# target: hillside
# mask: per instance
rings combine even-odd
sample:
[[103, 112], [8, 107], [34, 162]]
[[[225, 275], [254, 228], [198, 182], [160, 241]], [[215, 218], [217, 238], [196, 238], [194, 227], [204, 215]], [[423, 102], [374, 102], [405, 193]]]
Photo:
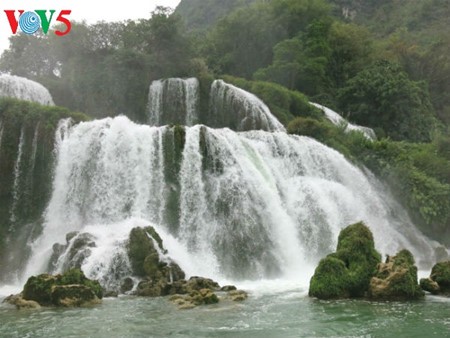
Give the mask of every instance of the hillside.
[[180, 15], [185, 23], [187, 28], [191, 31], [198, 30], [202, 31], [211, 27], [219, 20], [229, 14], [237, 8], [247, 5], [256, 1], [257, 0], [229, 0], [225, 1], [217, 0], [182, 0], [176, 9], [175, 13]]

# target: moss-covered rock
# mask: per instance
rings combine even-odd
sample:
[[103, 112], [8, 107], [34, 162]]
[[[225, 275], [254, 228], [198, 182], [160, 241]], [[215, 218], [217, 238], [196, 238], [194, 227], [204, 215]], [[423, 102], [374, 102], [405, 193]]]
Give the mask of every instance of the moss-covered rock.
[[45, 274], [30, 277], [27, 281], [22, 292], [23, 298], [26, 300], [31, 300], [35, 301], [44, 306], [48, 306], [52, 304], [52, 287], [58, 284], [58, 277], [53, 275]]
[[381, 260], [381, 256], [375, 249], [373, 236], [368, 227], [361, 222], [350, 225], [341, 231], [338, 240], [337, 251], [324, 259], [321, 260], [311, 280], [309, 292], [310, 296], [322, 299], [357, 297], [364, 297], [369, 287], [370, 280], [376, 270], [377, 265]]
[[348, 289], [350, 297], [363, 297], [368, 288], [371, 278], [374, 274], [378, 264], [381, 260], [381, 255], [375, 250], [375, 246], [373, 236], [369, 228], [361, 222], [351, 225], [342, 230], [339, 235], [337, 249], [335, 257], [343, 261], [348, 270]]
[[424, 294], [417, 282], [417, 268], [412, 254], [407, 250], [403, 250], [393, 257], [387, 257], [386, 262], [378, 264], [377, 275], [371, 278], [368, 296], [373, 299], [388, 300], [411, 300], [423, 298]]
[[70, 307], [76, 307], [94, 304], [98, 303], [99, 299], [91, 288], [85, 285], [75, 284], [73, 285], [56, 285], [52, 287], [52, 300], [53, 304], [57, 306]]
[[18, 310], [29, 309], [40, 309], [41, 307], [38, 302], [31, 300], [24, 300], [21, 294], [18, 295], [11, 295], [4, 299], [3, 302], [4, 303], [10, 304], [15, 306]]
[[448, 261], [440, 262], [434, 265], [432, 269], [430, 278], [438, 284], [440, 288], [440, 293], [450, 295], [450, 260]]
[[309, 296], [321, 299], [349, 298], [348, 282], [349, 273], [343, 261], [332, 256], [328, 256], [320, 261], [310, 282]]
[[443, 295], [450, 296], [450, 261], [444, 261], [438, 263], [433, 266], [430, 277], [426, 278], [420, 280], [420, 285], [422, 289], [436, 295]]
[[[159, 258], [158, 249], [154, 247], [156, 242], [161, 252], [166, 253], [163, 247], [162, 240], [159, 235], [153, 227], [150, 226], [145, 228], [137, 227], [131, 230], [127, 247], [128, 254], [133, 272], [136, 276], [143, 277], [147, 275], [145, 264], [146, 258], [152, 255]], [[147, 268], [152, 273], [151, 259], [147, 263]]]
[[44, 274], [30, 277], [24, 287], [22, 294], [23, 299], [34, 301], [43, 306], [48, 306], [52, 305], [61, 306], [79, 306], [89, 303], [96, 302], [103, 297], [103, 291], [98, 281], [91, 280], [85, 277], [84, 273], [78, 269], [72, 269], [62, 275], [54, 275]]
[[430, 278], [424, 278], [420, 279], [420, 286], [422, 289], [423, 290], [429, 292], [434, 295], [436, 295], [440, 294], [440, 288], [438, 284]]

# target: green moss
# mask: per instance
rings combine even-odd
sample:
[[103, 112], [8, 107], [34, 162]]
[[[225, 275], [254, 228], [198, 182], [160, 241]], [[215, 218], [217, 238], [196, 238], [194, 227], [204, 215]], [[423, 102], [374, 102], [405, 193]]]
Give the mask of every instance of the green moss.
[[51, 291], [52, 293], [52, 286], [56, 285], [57, 281], [55, 277], [47, 274], [42, 274], [38, 276], [33, 276], [28, 279], [24, 287], [23, 292], [23, 298], [27, 300], [32, 300], [37, 302], [41, 305], [48, 305], [52, 304]]
[[320, 261], [310, 282], [309, 296], [324, 299], [346, 298], [349, 296], [348, 287], [348, 277], [349, 279], [348, 270], [343, 261], [331, 256], [328, 256]]
[[[53, 292], [56, 286], [78, 285], [83, 287], [83, 290], [88, 290], [100, 299], [102, 298], [103, 294], [102, 288], [98, 281], [88, 279], [80, 269], [72, 269], [61, 275], [51, 276], [53, 275], [43, 274], [30, 277], [26, 283], [23, 290], [23, 298], [27, 300], [32, 300], [37, 302], [41, 305], [47, 306], [55, 303]], [[58, 293], [58, 298], [62, 294]]]
[[450, 261], [446, 261], [444, 262], [440, 262], [434, 265], [431, 272], [431, 279], [437, 282], [443, 293], [450, 293]]
[[153, 240], [148, 236], [151, 236], [156, 242], [162, 252], [165, 252], [161, 238], [153, 227], [149, 226], [150, 227], [142, 228], [138, 227], [131, 230], [127, 247], [128, 254], [133, 271], [135, 275], [143, 277], [148, 275], [149, 273], [153, 275], [158, 266], [159, 256], [157, 251], [154, 246]]
[[349, 226], [342, 230], [338, 238], [337, 252], [335, 253], [336, 258], [341, 259], [349, 270], [349, 292], [352, 297], [362, 297], [368, 289], [371, 277], [374, 275], [377, 265], [381, 260], [381, 255], [375, 249], [373, 236], [368, 227], [361, 222]]
[[[321, 261], [311, 281], [310, 288], [310, 295], [320, 298], [334, 298], [357, 297], [363, 297], [369, 288], [370, 281], [371, 277], [375, 274], [377, 265], [381, 260], [381, 255], [375, 250], [373, 236], [368, 227], [361, 222], [351, 225], [341, 230], [338, 239], [337, 251]], [[330, 287], [329, 291], [325, 290]]]

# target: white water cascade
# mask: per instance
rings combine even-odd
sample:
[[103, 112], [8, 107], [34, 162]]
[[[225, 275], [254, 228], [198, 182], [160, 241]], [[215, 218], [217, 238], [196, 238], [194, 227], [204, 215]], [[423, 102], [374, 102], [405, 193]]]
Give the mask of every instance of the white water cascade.
[[159, 80], [153, 81], [149, 88], [148, 109], [150, 125], [160, 126], [166, 124], [178, 124], [192, 126], [198, 122], [199, 96], [199, 81], [195, 78], [182, 79], [180, 78], [171, 78], [164, 80]]
[[0, 74], [0, 97], [11, 97], [23, 100], [35, 102], [44, 105], [54, 105], [53, 100], [49, 92], [45, 87], [38, 83], [34, 81], [21, 77], [5, 74]]
[[10, 221], [11, 225], [10, 226], [9, 231], [13, 231], [16, 221], [16, 211], [20, 193], [19, 188], [20, 182], [19, 182], [21, 174], [21, 167], [23, 159], [23, 149], [25, 141], [25, 130], [23, 126], [21, 129], [19, 143], [18, 147], [17, 156], [14, 167], [14, 175], [13, 188], [12, 192], [13, 194], [13, 200], [11, 208]]
[[344, 126], [346, 132], [356, 131], [362, 133], [367, 139], [372, 140], [376, 140], [376, 135], [373, 129], [367, 127], [356, 125], [350, 123], [340, 115], [336, 112], [322, 105], [315, 103], [309, 102], [314, 106], [318, 108], [323, 111], [328, 120], [330, 120], [334, 125], [339, 126]]
[[274, 131], [285, 131], [284, 127], [271, 113], [266, 104], [253, 94], [242, 89], [227, 83], [222, 80], [215, 80], [211, 86], [210, 101], [210, 115], [208, 119], [208, 126], [219, 128], [228, 127], [237, 131], [259, 130]]
[[313, 268], [321, 258], [335, 249], [340, 229], [354, 222], [363, 221], [372, 229], [379, 252], [392, 254], [403, 248], [411, 249], [419, 264], [434, 255], [433, 245], [418, 232], [405, 213], [373, 177], [350, 163], [339, 153], [308, 137], [290, 136], [283, 132], [270, 133], [263, 131], [234, 132], [228, 129], [213, 129], [200, 125], [185, 128], [184, 146], [177, 158], [174, 128], [138, 125], [123, 117], [79, 123], [58, 136], [58, 155], [51, 199], [46, 212], [43, 233], [33, 244], [33, 253], [24, 276], [46, 271], [54, 243], [65, 243], [66, 234], [75, 231], [92, 235], [96, 246], [90, 247], [82, 266], [88, 276], [101, 279], [106, 286], [112, 279], [126, 275], [129, 270], [124, 248], [128, 234], [133, 227], [153, 224], [161, 236], [170, 255], [190, 275], [202, 275], [222, 280], [226, 279], [309, 278]]

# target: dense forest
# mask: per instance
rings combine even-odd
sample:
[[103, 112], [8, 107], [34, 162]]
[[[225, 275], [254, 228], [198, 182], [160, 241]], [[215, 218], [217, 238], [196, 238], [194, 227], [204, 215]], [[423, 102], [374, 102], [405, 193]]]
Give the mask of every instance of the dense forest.
[[[145, 122], [148, 87], [151, 81], [159, 78], [196, 76], [204, 88], [208, 88], [212, 79], [220, 77], [254, 93], [264, 100], [290, 133], [311, 136], [338, 150], [353, 161], [366, 166], [387, 183], [425, 233], [446, 243], [450, 244], [450, 34], [446, 21], [450, 13], [450, 4], [444, 0], [430, 0], [401, 2], [396, 0], [232, 0], [182, 0], [177, 10], [159, 7], [146, 18], [136, 21], [88, 24], [81, 22], [73, 24], [72, 32], [67, 36], [18, 34], [10, 38], [10, 47], [0, 58], [0, 70], [38, 81], [49, 89], [56, 104], [98, 118], [123, 114], [138, 122]], [[307, 102], [320, 103], [341, 112], [349, 121], [373, 128], [379, 140], [372, 142], [357, 134], [346, 134], [343, 127], [334, 126]]]

